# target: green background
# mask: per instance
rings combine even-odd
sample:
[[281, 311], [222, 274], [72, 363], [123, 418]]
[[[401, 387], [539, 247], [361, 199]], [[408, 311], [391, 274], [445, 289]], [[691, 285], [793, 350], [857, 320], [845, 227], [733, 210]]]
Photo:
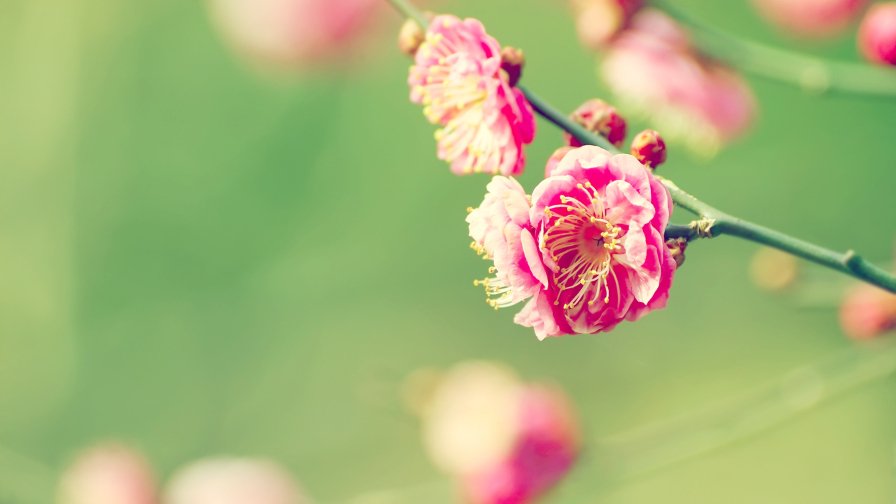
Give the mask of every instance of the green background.
[[[384, 9], [380, 36], [352, 67], [275, 83], [249, 70], [222, 42], [200, 1], [5, 0], [0, 8], [0, 469], [0, 504], [51, 502], [55, 477], [77, 451], [102, 439], [124, 439], [145, 452], [163, 478], [192, 459], [215, 454], [260, 455], [281, 460], [319, 502], [452, 502], [451, 485], [425, 460], [416, 420], [404, 411], [398, 392], [405, 375], [422, 366], [444, 367], [468, 358], [501, 360], [529, 379], [557, 382], [576, 400], [589, 452], [551, 502], [885, 503], [896, 498], [896, 384], [889, 374], [726, 447], [646, 473], [628, 471], [643, 461], [638, 451], [618, 456], [601, 450], [603, 441], [621, 432], [731, 400], [743, 416], [780, 402], [774, 392], [754, 406], [734, 399], [789, 372], [855, 346], [838, 329], [836, 307], [845, 279], [808, 267], [809, 282], [790, 295], [770, 295], [752, 287], [746, 269], [755, 246], [727, 238], [692, 245], [667, 309], [608, 334], [537, 341], [531, 330], [511, 324], [514, 309], [493, 312], [470, 280], [484, 275], [485, 264], [469, 250], [464, 209], [481, 201], [487, 176], [455, 178], [434, 155], [433, 129], [406, 97], [407, 60], [393, 48], [399, 18]], [[725, 210], [826, 245], [856, 248], [875, 260], [888, 261], [895, 237], [896, 101], [814, 96], [776, 83], [751, 79], [762, 110], [752, 132], [711, 160], [692, 157], [673, 144], [662, 173]], [[440, 10], [481, 18], [498, 40], [527, 50], [526, 84], [564, 110], [605, 92], [596, 80], [593, 56], [579, 46], [565, 4], [547, 0], [472, 0], [440, 3]], [[762, 25], [745, 2], [680, 1], [700, 18], [774, 44], [796, 44]], [[522, 183], [532, 189], [547, 157], [563, 140], [549, 124], [541, 122]], [[855, 60], [851, 34], [836, 41], [802, 48], [817, 54]], [[676, 440], [674, 432], [661, 438], [687, 451], [700, 439]], [[400, 489], [363, 500], [354, 497], [379, 489]]]

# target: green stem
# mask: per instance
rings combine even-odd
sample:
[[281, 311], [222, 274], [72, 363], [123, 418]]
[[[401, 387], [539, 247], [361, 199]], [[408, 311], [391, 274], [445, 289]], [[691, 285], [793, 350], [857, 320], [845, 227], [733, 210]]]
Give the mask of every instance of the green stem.
[[[690, 239], [699, 238], [710, 238], [725, 234], [770, 246], [851, 276], [889, 291], [896, 293], [896, 277], [866, 261], [851, 250], [839, 253], [727, 214], [687, 193], [671, 181], [661, 177], [657, 177], [669, 191], [674, 202], [679, 206], [695, 214], [699, 217], [689, 225], [690, 231], [684, 233], [679, 225], [672, 228], [672, 234]], [[585, 144], [597, 145], [613, 153], [621, 153], [603, 137], [585, 129], [528, 89], [519, 86], [537, 113], [561, 129], [571, 134]], [[424, 16], [404, 0], [387, 0], [397, 9], [423, 26], [427, 24]]]
[[604, 137], [596, 134], [577, 123], [568, 119], [566, 115], [562, 113], [523, 86], [518, 84], [517, 88], [523, 92], [529, 102], [537, 113], [558, 127], [566, 131], [585, 144], [597, 145], [613, 153], [621, 152]]
[[791, 84], [812, 92], [834, 92], [882, 97], [896, 97], [896, 71], [867, 64], [830, 61], [768, 46], [735, 36], [695, 20], [688, 14], [665, 0], [653, 0], [654, 5], [690, 28], [694, 42], [703, 53], [727, 62], [733, 66], [758, 76]]

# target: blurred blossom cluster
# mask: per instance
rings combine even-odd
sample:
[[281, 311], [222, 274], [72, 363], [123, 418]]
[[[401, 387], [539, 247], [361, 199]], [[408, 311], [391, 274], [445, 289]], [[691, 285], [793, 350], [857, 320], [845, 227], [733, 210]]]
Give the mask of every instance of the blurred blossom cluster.
[[310, 502], [286, 470], [270, 460], [246, 458], [212, 458], [197, 461], [176, 472], [161, 492], [150, 466], [141, 454], [126, 446], [115, 444], [101, 444], [81, 454], [61, 477], [57, 504], [306, 504]]
[[600, 74], [617, 98], [622, 107], [650, 119], [666, 138], [681, 141], [693, 151], [711, 156], [724, 144], [744, 133], [752, 122], [756, 114], [756, 105], [752, 92], [743, 79], [733, 70], [703, 56], [692, 44], [687, 33], [677, 22], [657, 10], [643, 8], [632, 17], [626, 28], [607, 41], [601, 48]]
[[839, 35], [856, 19], [867, 2], [863, 0], [753, 0], [753, 4], [760, 15], [787, 35], [803, 37], [821, 38]]
[[436, 466], [456, 480], [465, 499], [473, 504], [521, 504], [533, 502], [560, 481], [573, 465], [578, 455], [580, 445], [578, 423], [570, 402], [560, 390], [552, 386], [522, 381], [515, 373], [503, 365], [487, 362], [466, 362], [457, 365], [445, 373], [433, 389], [421, 412], [425, 447]]
[[385, 7], [383, 0], [208, 0], [209, 9], [214, 22], [232, 47], [251, 62], [258, 65], [290, 68], [303, 67], [309, 64], [331, 63], [345, 57], [350, 49], [358, 46], [359, 41], [377, 18], [377, 11]]

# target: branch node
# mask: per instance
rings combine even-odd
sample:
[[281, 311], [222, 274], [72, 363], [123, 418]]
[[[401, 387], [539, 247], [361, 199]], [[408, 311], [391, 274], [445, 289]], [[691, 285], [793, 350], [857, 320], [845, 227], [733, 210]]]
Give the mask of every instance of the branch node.
[[711, 238], [715, 236], [711, 228], [716, 224], [716, 220], [711, 218], [702, 218], [697, 220], [692, 221], [689, 226], [694, 230], [699, 238]]

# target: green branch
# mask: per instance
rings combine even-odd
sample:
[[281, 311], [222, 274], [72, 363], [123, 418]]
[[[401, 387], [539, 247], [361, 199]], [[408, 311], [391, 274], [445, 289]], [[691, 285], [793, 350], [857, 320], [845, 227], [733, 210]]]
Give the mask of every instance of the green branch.
[[738, 37], [695, 20], [688, 14], [665, 0], [652, 0], [653, 4], [689, 28], [694, 42], [701, 52], [726, 62], [730, 65], [757, 76], [790, 84], [812, 92], [835, 92], [889, 98], [896, 97], [896, 71], [867, 64], [830, 61], [768, 46]]
[[[665, 186], [676, 204], [696, 215], [698, 219], [690, 223], [687, 227], [672, 225], [666, 237], [703, 238], [710, 238], [722, 235], [730, 235], [772, 247], [840, 272], [892, 292], [896, 293], [896, 276], [870, 263], [851, 250], [842, 253], [823, 248], [817, 245], [724, 213], [681, 189], [673, 182], [662, 177], [657, 177]], [[586, 129], [526, 88], [519, 86], [537, 113], [561, 129], [571, 134], [583, 143], [599, 146], [613, 153], [621, 153], [603, 137]], [[422, 14], [404, 0], [388, 0], [398, 10], [426, 26], [425, 19]]]

